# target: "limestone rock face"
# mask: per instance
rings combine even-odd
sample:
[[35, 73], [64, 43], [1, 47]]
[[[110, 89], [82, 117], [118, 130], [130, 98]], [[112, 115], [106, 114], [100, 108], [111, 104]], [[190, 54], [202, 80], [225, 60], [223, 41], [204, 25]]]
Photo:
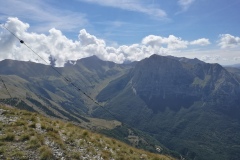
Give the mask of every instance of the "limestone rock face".
[[132, 77], [131, 82], [132, 86], [137, 94], [144, 100], [149, 107], [156, 111], [161, 110], [167, 107], [174, 109], [179, 109], [182, 107], [190, 107], [196, 101], [212, 101], [226, 105], [230, 103], [237, 103], [240, 91], [240, 86], [238, 81], [225, 69], [221, 66], [217, 64], [209, 64], [194, 60], [183, 61], [180, 59], [166, 57], [154, 55], [149, 58], [143, 60], [138, 63], [131, 73], [130, 73]]

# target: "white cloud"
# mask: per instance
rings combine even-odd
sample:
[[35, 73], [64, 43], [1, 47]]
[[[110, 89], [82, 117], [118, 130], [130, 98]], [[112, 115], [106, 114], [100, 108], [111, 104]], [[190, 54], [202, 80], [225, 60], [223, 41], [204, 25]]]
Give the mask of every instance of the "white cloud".
[[175, 53], [171, 53], [171, 55], [178, 57], [180, 57], [181, 54], [184, 58], [185, 57], [193, 59], [193, 58], [197, 58], [205, 62], [210, 63], [218, 63], [222, 65], [230, 65], [238, 63], [240, 63], [240, 59], [238, 59], [240, 53], [239, 50], [234, 50], [230, 49], [226, 50], [220, 49], [210, 49], [204, 50], [200, 49], [188, 49], [190, 50], [186, 50]]
[[205, 46], [211, 44], [209, 40], [210, 39], [202, 38], [201, 39], [195, 40], [190, 42], [191, 45], [196, 45]]
[[[84, 29], [80, 30], [78, 37], [78, 40], [74, 41], [66, 37], [61, 31], [54, 28], [49, 30], [48, 34], [39, 34], [31, 32], [30, 34], [28, 31], [30, 25], [21, 21], [17, 18], [8, 18], [8, 21], [3, 25], [6, 27], [21, 39], [39, 55], [50, 64], [49, 59], [50, 56], [56, 60], [56, 66], [63, 66], [66, 61], [71, 60], [75, 60], [90, 56], [95, 55], [104, 60], [113, 61], [117, 63], [122, 63], [125, 61], [137, 61], [147, 57], [153, 54], [181, 56], [202, 58], [203, 60], [210, 61], [211, 57], [203, 57], [199, 50], [197, 56], [195, 52], [187, 54], [187, 49], [189, 45], [205, 45], [209, 43], [208, 39], [203, 38], [190, 42], [170, 34], [168, 37], [164, 37], [152, 35], [147, 36], [142, 39], [141, 43], [137, 44], [116, 46], [108, 46], [104, 40], [90, 34]], [[2, 30], [0, 34], [0, 60], [6, 59], [10, 59], [26, 61], [31, 61], [41, 63], [46, 63], [24, 45], [20, 44], [19, 41], [6, 30]], [[235, 52], [233, 57], [238, 57], [239, 53]], [[224, 57], [228, 51], [225, 52], [220, 55]], [[204, 55], [209, 55], [212, 53], [208, 53]], [[217, 60], [216, 56], [214, 60]]]
[[222, 58], [218, 55], [205, 55], [203, 56], [199, 59], [206, 62], [210, 61], [210, 62], [214, 61], [218, 61]]
[[100, 46], [105, 46], [105, 41], [100, 39], [98, 39], [94, 36], [89, 34], [90, 33], [87, 33], [85, 29], [81, 29], [83, 30], [80, 30], [80, 33], [78, 37], [82, 45], [85, 46], [92, 44]]
[[[5, 32], [1, 32], [0, 35], [0, 44], [1, 48], [0, 55], [2, 59], [13, 58], [10, 54], [6, 54], [6, 53], [15, 49], [15, 44], [18, 40], [17, 41], [16, 37], [12, 36], [11, 33]], [[23, 36], [23, 33], [26, 32], [29, 27], [29, 24], [25, 23], [24, 23], [20, 21], [16, 18], [9, 18], [9, 19], [5, 26], [6, 27], [18, 37]]]
[[178, 4], [181, 6], [183, 11], [186, 11], [195, 0], [178, 0]]
[[234, 57], [234, 60], [239, 62], [240, 64], [240, 57]]
[[175, 37], [174, 35], [169, 35], [169, 37], [164, 37], [152, 35], [148, 35], [150, 36], [145, 37], [142, 41], [143, 44], [152, 46], [153, 47], [158, 46], [167, 45], [167, 48], [170, 49], [174, 50], [187, 48], [189, 44], [190, 45], [194, 45], [205, 46], [211, 44], [209, 40], [210, 39], [203, 38], [196, 40], [188, 42], [188, 41], [183, 40], [179, 37]]
[[240, 37], [236, 37], [229, 34], [222, 34], [221, 33], [220, 38], [218, 45], [222, 48], [224, 49], [225, 48], [231, 48], [240, 47]]
[[146, 3], [141, 3], [141, 1], [139, 0], [78, 0], [84, 2], [97, 4], [103, 6], [118, 8], [130, 11], [133, 11], [142, 13], [156, 17], [163, 18], [167, 16], [166, 12], [163, 10], [155, 7], [151, 5], [146, 5]]
[[142, 44], [152, 46], [150, 47], [158, 46], [162, 46], [160, 45], [164, 44], [163, 39], [162, 37], [153, 35], [150, 35], [146, 37], [142, 40]]
[[175, 49], [173, 50], [177, 49], [180, 49], [187, 48], [187, 44], [188, 42], [183, 40], [179, 37], [175, 37], [174, 35], [170, 35], [166, 40], [167, 44], [168, 44], [168, 48], [171, 49]]

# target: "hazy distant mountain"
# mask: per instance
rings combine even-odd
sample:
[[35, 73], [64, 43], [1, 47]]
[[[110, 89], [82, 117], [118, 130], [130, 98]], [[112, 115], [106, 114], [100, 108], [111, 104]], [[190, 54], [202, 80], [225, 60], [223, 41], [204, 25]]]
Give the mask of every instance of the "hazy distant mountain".
[[235, 64], [233, 65], [228, 65], [224, 67], [226, 67], [239, 68], [240, 70], [240, 64]]
[[[115, 118], [142, 131], [152, 138], [152, 141], [158, 141], [157, 143], [162, 144], [190, 159], [240, 159], [240, 137], [240, 78], [239, 69], [234, 69], [224, 68], [218, 64], [209, 64], [196, 59], [179, 58], [170, 56], [166, 56], [152, 55], [153, 56], [137, 62], [122, 64], [116, 64], [112, 62], [104, 61], [95, 56], [90, 57], [75, 61], [70, 61], [66, 63], [65, 67], [55, 68], [61, 75], [60, 75], [49, 66], [28, 62], [23, 62], [8, 60], [0, 61], [0, 73], [14, 99], [9, 99], [9, 96], [2, 86], [0, 95], [1, 101], [25, 109], [39, 112], [44, 114], [74, 121], [84, 124], [90, 121], [89, 115], [96, 116], [102, 118], [114, 119]], [[121, 137], [128, 137], [126, 133], [127, 129], [116, 128], [112, 130], [105, 130], [104, 132], [110, 135], [114, 133]], [[113, 113], [114, 117], [86, 97], [82, 91], [96, 100]], [[77, 89], [73, 87], [81, 88], [81, 92]], [[25, 101], [21, 103], [20, 99]]]

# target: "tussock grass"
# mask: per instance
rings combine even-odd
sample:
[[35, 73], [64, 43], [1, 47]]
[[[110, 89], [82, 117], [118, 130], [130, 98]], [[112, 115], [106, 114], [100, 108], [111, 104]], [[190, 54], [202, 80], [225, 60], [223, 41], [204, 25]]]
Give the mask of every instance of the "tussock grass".
[[36, 128], [36, 123], [32, 123], [28, 125], [30, 128]]
[[7, 133], [3, 136], [0, 138], [2, 141], [14, 141], [15, 137], [15, 134], [11, 133], [7, 132], [9, 133]]
[[28, 160], [28, 159], [26, 155], [23, 151], [13, 151], [11, 155], [11, 157], [14, 157], [14, 159], [24, 160]]
[[36, 149], [43, 145], [44, 143], [44, 138], [42, 136], [38, 135], [34, 136], [32, 136], [28, 142], [27, 145], [27, 149]]
[[1, 121], [0, 123], [0, 131], [2, 131], [3, 127], [3, 125]]
[[5, 142], [0, 141], [0, 146], [4, 146], [5, 144]]
[[30, 139], [30, 135], [28, 133], [24, 133], [24, 134], [20, 136], [20, 140], [22, 141], [26, 141]]
[[29, 120], [33, 122], [36, 122], [37, 121], [36, 116], [37, 115], [31, 115], [30, 119]]
[[17, 121], [13, 123], [13, 126], [23, 126], [27, 124], [27, 122], [25, 120], [19, 119]]
[[0, 155], [1, 155], [5, 152], [5, 148], [4, 147], [0, 147]]
[[41, 146], [39, 149], [40, 153], [40, 159], [43, 160], [50, 160], [54, 159], [54, 157], [52, 151], [48, 146], [44, 145], [45, 146]]
[[71, 157], [73, 158], [71, 159], [77, 160], [81, 159], [82, 154], [79, 152], [73, 151], [70, 156]]
[[7, 158], [12, 159], [24, 159], [29, 156], [30, 152], [37, 157], [35, 159], [47, 160], [58, 159], [62, 157], [56, 157], [56, 149], [57, 147], [57, 152], [61, 152], [63, 156], [67, 159], [82, 159], [87, 156], [90, 158], [87, 159], [93, 159], [90, 157], [98, 156], [106, 160], [111, 159], [124, 159], [122, 160], [131, 159], [156, 159], [171, 160], [172, 158], [166, 156], [154, 154], [141, 150], [132, 147], [112, 138], [108, 138], [100, 134], [93, 133], [89, 130], [83, 129], [71, 123], [70, 122], [66, 123], [60, 120], [57, 120], [44, 117], [38, 114], [10, 108], [0, 106], [0, 108], [7, 110], [7, 111], [3, 116], [11, 118], [15, 117], [17, 121], [6, 124], [0, 123], [0, 130], [2, 134], [0, 137], [0, 154]]

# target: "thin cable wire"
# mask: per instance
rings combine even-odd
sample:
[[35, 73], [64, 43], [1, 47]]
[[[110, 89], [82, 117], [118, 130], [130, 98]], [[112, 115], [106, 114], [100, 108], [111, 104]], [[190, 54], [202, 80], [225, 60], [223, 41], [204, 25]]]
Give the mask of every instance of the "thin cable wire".
[[[114, 118], [120, 122], [121, 122], [123, 126], [127, 126], [126, 127], [131, 129], [136, 132], [137, 131], [128, 125], [124, 123], [113, 113], [107, 109], [98, 102], [96, 101], [89, 95], [85, 92], [79, 87], [72, 82], [66, 77], [59, 72], [56, 68], [51, 65], [50, 66], [51, 68], [58, 73], [61, 77], [62, 78], [68, 83], [74, 87], [77, 91], [83, 94], [88, 98], [94, 103], [98, 106], [100, 107], [107, 112]], [[4, 28], [8, 31], [15, 37], [23, 44], [28, 48], [41, 59], [48, 65], [49, 65], [48, 62], [37, 53], [21, 39], [16, 35], [12, 32], [6, 27], [3, 25], [2, 24], [3, 28]], [[151, 144], [146, 141], [147, 144], [155, 148], [155, 145]], [[11, 94], [8, 91], [9, 95]]]
[[8, 31], [16, 38], [22, 43], [21, 41], [23, 41], [11, 31], [6, 27], [2, 24], [0, 23], [1, 26]]
[[[64, 79], [64, 80], [75, 88], [75, 89], [83, 94], [88, 98], [94, 103], [98, 106], [100, 107], [110, 114], [111, 116], [117, 120], [119, 120], [119, 118], [115, 117], [117, 116], [113, 114], [113, 113], [108, 110], [98, 102], [93, 99], [92, 97], [82, 90], [82, 89], [72, 82], [66, 77], [61, 74], [56, 68], [51, 65], [50, 66], [51, 68], [60, 75], [60, 77]], [[3, 28], [4, 28], [8, 31], [15, 37], [23, 44], [35, 54], [48, 65], [49, 65], [49, 63], [37, 53], [29, 46], [21, 39], [16, 35], [12, 32], [6, 27], [3, 25], [2, 24]]]
[[[82, 90], [82, 89], [72, 82], [66, 77], [61, 74], [56, 68], [51, 65], [50, 66], [51, 68], [58, 73], [61, 77], [62, 78], [68, 83], [74, 87], [75, 89], [83, 94], [88, 98], [94, 103], [102, 108], [106, 111], [114, 118], [117, 120], [118, 120], [120, 119], [116, 117], [113, 113], [108, 110], [98, 102], [93, 99], [92, 97]], [[20, 43], [24, 44], [27, 48], [28, 48], [34, 53], [47, 64], [48, 64], [48, 62], [38, 54], [30, 47], [22, 40], [20, 40]]]

